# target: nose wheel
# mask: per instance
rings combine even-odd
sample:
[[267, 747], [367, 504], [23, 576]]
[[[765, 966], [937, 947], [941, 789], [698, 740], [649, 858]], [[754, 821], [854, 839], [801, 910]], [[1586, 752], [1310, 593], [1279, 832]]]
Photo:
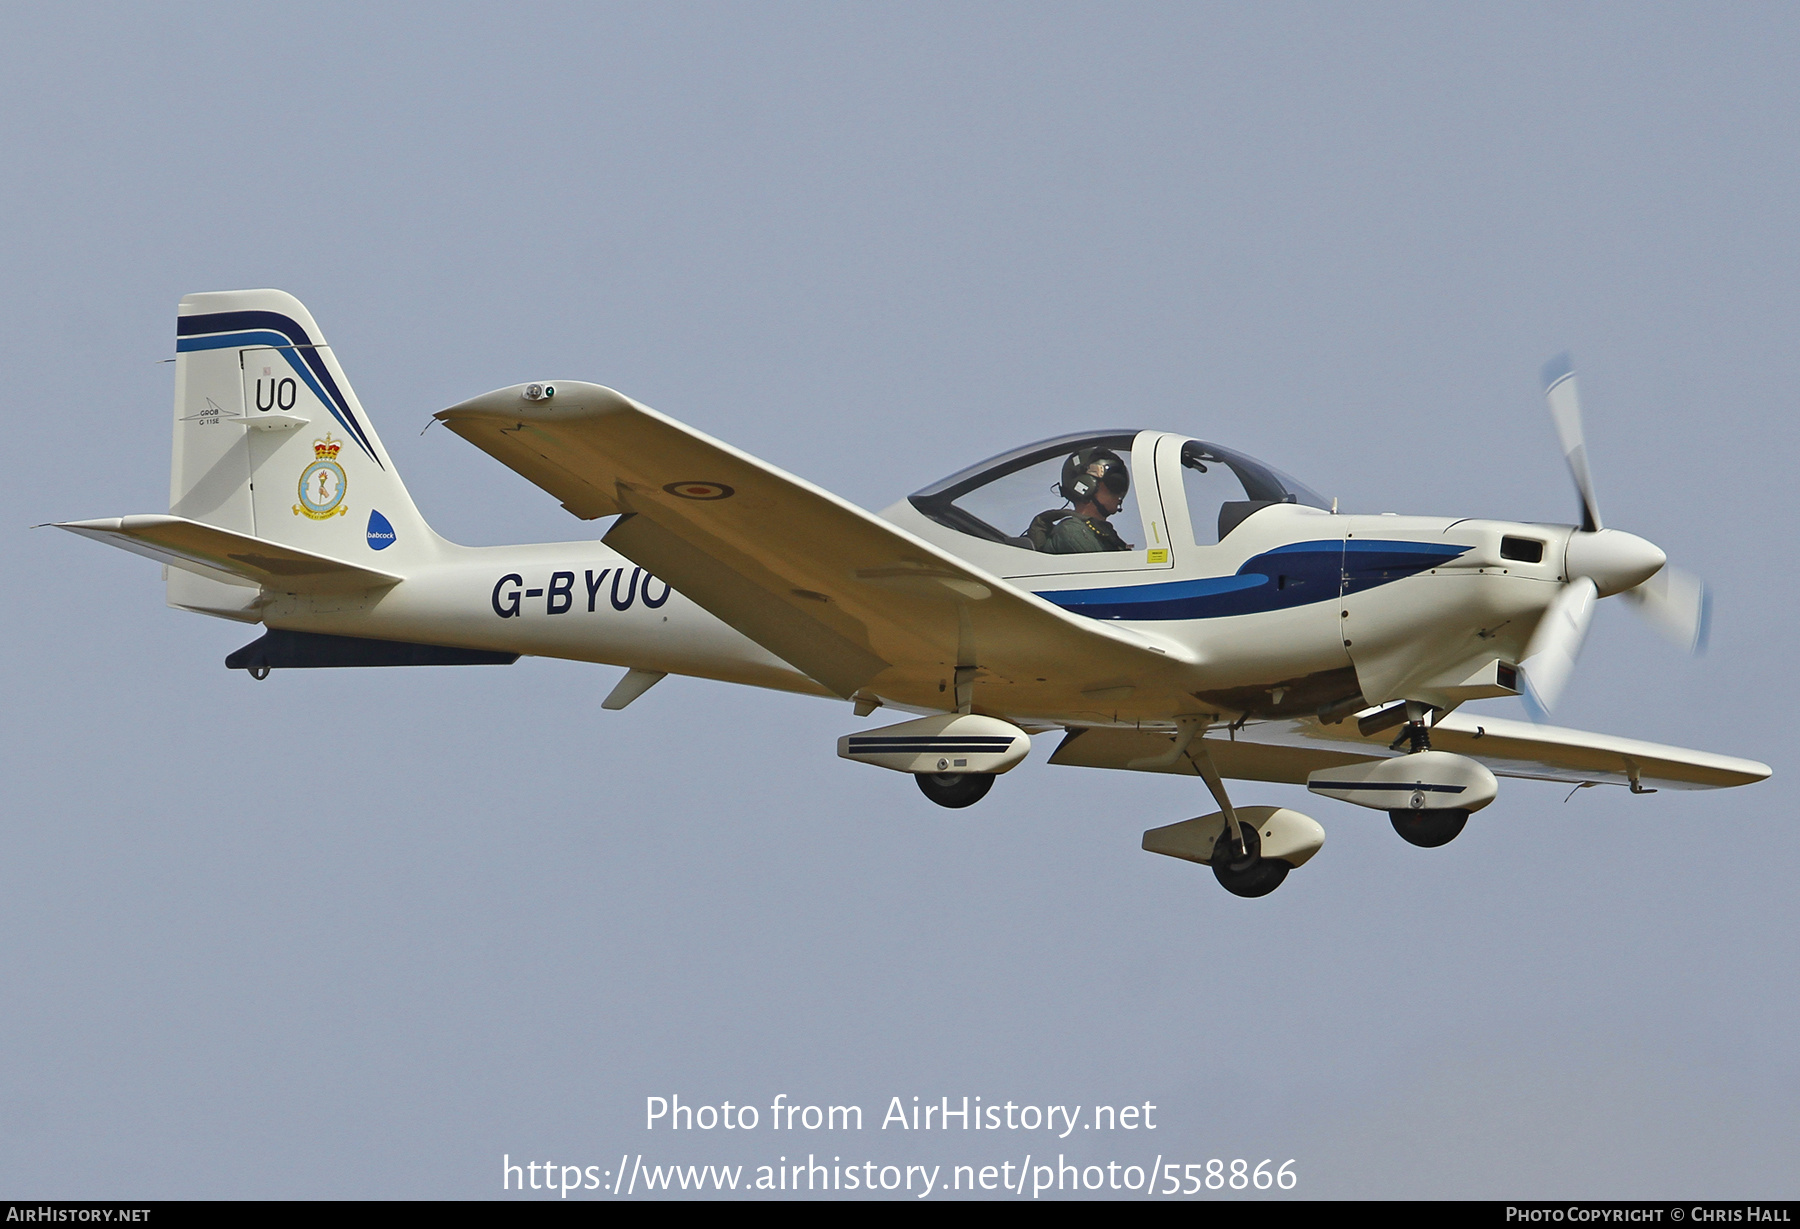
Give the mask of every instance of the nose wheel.
[[1204, 724], [1199, 724], [1186, 743], [1177, 744], [1189, 758], [1219, 805], [1225, 824], [1213, 847], [1209, 863], [1219, 884], [1234, 895], [1246, 898], [1261, 897], [1273, 892], [1285, 879], [1292, 864], [1282, 859], [1265, 859], [1260, 854], [1261, 838], [1257, 823], [1241, 821], [1226, 792], [1223, 781], [1203, 741]]
[[1215, 844], [1210, 864], [1220, 885], [1236, 896], [1250, 898], [1265, 896], [1281, 885], [1291, 867], [1289, 863], [1280, 859], [1265, 859], [1260, 856], [1260, 835], [1255, 825], [1246, 823], [1236, 826], [1242, 835], [1242, 844], [1229, 823]]

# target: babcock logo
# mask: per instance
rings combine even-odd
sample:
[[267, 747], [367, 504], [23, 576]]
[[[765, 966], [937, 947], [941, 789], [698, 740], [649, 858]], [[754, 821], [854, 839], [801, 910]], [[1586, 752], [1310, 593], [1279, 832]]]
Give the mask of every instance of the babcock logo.
[[372, 509], [369, 518], [366, 533], [368, 545], [375, 551], [383, 550], [395, 542], [396, 535], [389, 521], [378, 511]]

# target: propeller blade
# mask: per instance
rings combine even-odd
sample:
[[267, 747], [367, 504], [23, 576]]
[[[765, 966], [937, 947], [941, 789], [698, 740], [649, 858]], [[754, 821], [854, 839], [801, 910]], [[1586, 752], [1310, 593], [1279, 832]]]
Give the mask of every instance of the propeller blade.
[[1666, 638], [1691, 655], [1698, 655], [1704, 651], [1709, 630], [1711, 601], [1708, 589], [1699, 578], [1671, 566], [1666, 566], [1652, 577], [1623, 594], [1652, 627]]
[[1588, 630], [1598, 593], [1593, 580], [1579, 576], [1563, 586], [1545, 613], [1528, 646], [1518, 671], [1524, 685], [1520, 694], [1533, 720], [1544, 721], [1554, 707], [1571, 675]]
[[1588, 464], [1577, 385], [1569, 354], [1563, 353], [1547, 362], [1542, 371], [1546, 397], [1561, 444], [1582, 504], [1584, 530], [1594, 532], [1603, 528]]

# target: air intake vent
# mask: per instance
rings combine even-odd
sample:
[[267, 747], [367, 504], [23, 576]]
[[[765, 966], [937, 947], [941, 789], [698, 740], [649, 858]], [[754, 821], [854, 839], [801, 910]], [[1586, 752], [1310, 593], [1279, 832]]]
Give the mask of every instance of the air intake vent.
[[1530, 563], [1540, 563], [1543, 559], [1545, 545], [1541, 540], [1508, 536], [1502, 539], [1500, 551], [1501, 557], [1507, 560]]

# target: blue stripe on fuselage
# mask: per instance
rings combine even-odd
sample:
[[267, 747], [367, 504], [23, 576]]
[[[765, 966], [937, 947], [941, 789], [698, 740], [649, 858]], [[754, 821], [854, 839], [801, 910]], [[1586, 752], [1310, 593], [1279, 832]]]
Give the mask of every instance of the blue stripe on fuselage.
[[1234, 575], [1103, 588], [1038, 592], [1038, 596], [1079, 615], [1106, 620], [1162, 621], [1225, 617], [1286, 609], [1337, 598], [1341, 592], [1357, 592], [1397, 580], [1454, 559], [1469, 550], [1468, 546], [1401, 541], [1348, 539], [1295, 543], [1251, 557]]

